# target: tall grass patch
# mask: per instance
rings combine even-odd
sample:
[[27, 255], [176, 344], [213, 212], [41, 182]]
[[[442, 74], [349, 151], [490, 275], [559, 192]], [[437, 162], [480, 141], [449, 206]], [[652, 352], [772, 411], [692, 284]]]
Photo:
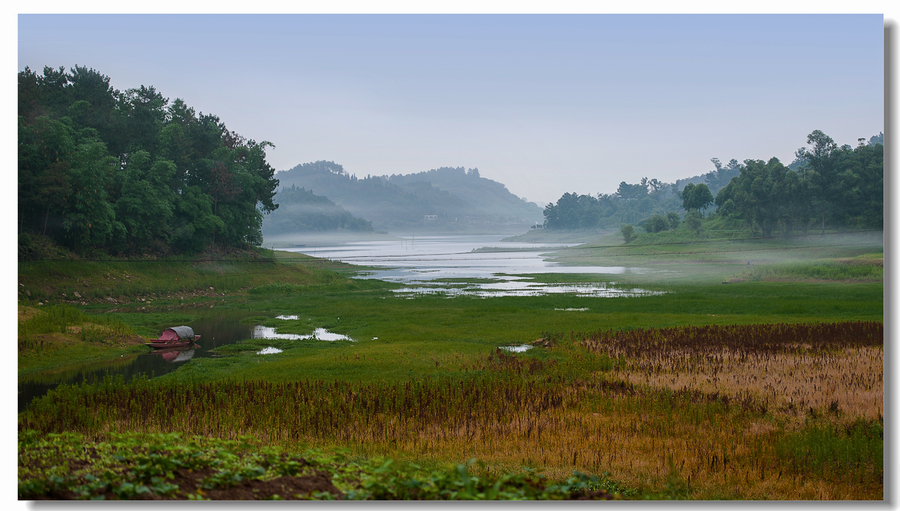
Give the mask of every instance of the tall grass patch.
[[[470, 365], [467, 371], [444, 371], [449, 359], [439, 359], [430, 374], [382, 379], [375, 375], [355, 381], [316, 378], [273, 381], [244, 378], [164, 384], [161, 380], [138, 380], [128, 385], [116, 380], [57, 389], [35, 403], [19, 416], [19, 427], [46, 434], [67, 431], [88, 435], [130, 431], [150, 433], [181, 432], [230, 440], [247, 434], [265, 443], [292, 448], [303, 445], [330, 449], [343, 446], [362, 457], [388, 456], [417, 463], [460, 463], [472, 457], [484, 461], [483, 473], [512, 473], [530, 467], [553, 479], [563, 479], [575, 470], [587, 474], [605, 474], [631, 488], [666, 498], [881, 499], [884, 483], [877, 452], [883, 412], [857, 409], [842, 399], [855, 385], [877, 385], [854, 372], [837, 383], [838, 404], [798, 403], [793, 388], [807, 370], [789, 369], [782, 373], [772, 354], [812, 361], [810, 366], [847, 363], [841, 350], [879, 348], [884, 329], [879, 325], [855, 324], [763, 325], [552, 334], [540, 341], [553, 358], [493, 351], [474, 361], [467, 357], [453, 363]], [[744, 365], [743, 374], [764, 377], [767, 363], [783, 382], [767, 403], [767, 383], [704, 386]], [[704, 376], [693, 371], [708, 367], [714, 373]], [[883, 410], [877, 401], [867, 407]]]

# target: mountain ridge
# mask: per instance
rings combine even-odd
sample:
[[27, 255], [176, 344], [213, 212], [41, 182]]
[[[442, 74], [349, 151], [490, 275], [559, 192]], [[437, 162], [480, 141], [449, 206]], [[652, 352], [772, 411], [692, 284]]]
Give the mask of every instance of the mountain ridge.
[[431, 231], [462, 231], [477, 225], [520, 225], [526, 228], [543, 221], [543, 209], [536, 204], [524, 200], [513, 194], [501, 183], [481, 177], [477, 169], [466, 169], [462, 167], [444, 167], [407, 175], [371, 176], [360, 178], [345, 171], [342, 166], [332, 161], [321, 160], [295, 166], [276, 175], [280, 182], [279, 191], [292, 187], [301, 187], [315, 194], [326, 197], [355, 216], [368, 220], [376, 230], [398, 230], [411, 229]]

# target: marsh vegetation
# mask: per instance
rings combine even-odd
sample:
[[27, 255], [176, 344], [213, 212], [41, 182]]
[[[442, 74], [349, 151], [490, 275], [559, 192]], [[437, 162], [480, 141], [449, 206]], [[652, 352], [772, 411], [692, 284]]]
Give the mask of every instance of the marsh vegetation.
[[[213, 310], [278, 334], [216, 347], [217, 357], [195, 358], [169, 374], [127, 381], [115, 378], [57, 387], [19, 413], [19, 498], [228, 498], [221, 495], [293, 498], [557, 498], [592, 497], [694, 499], [883, 499], [883, 285], [875, 269], [864, 279], [853, 273], [816, 274], [817, 261], [790, 280], [782, 269], [746, 279], [746, 264], [698, 259], [698, 253], [670, 254], [665, 264], [658, 247], [630, 247], [632, 260], [673, 271], [667, 279], [639, 274], [540, 273], [527, 276], [538, 282], [639, 284], [660, 294], [623, 298], [553, 294], [483, 298], [422, 295], [407, 300], [394, 292], [403, 284], [353, 277], [341, 263], [282, 253], [269, 262], [160, 262], [113, 272], [111, 263], [79, 263], [76, 271], [54, 262], [53, 272], [33, 268], [20, 274], [23, 308], [30, 312], [20, 318], [20, 371], [46, 372], [28, 361], [44, 356], [33, 321], [42, 321], [76, 344], [72, 326], [92, 323], [125, 335], [152, 336], [173, 321], [189, 324]], [[848, 243], [833, 248], [807, 247], [807, 260], [830, 259], [829, 265], [881, 267], [877, 242]], [[114, 289], [127, 271], [135, 293], [110, 301], [104, 290], [87, 300], [79, 287], [56, 286], [76, 273], [89, 288]], [[775, 240], [753, 246], [773, 258], [750, 269], [773, 269], [777, 252], [801, 262], [800, 250]], [[152, 291], [163, 272], [197, 284], [193, 288]], [[628, 252], [601, 246], [558, 253], [627, 258]], [[112, 446], [141, 453], [138, 466], [104, 455]], [[353, 339], [325, 341], [312, 336], [321, 329]], [[307, 486], [283, 477], [321, 477], [319, 486]], [[712, 273], [699, 280], [683, 273], [685, 268]], [[103, 347], [116, 357], [129, 348]], [[69, 299], [77, 290], [86, 304]], [[89, 451], [73, 452], [75, 442]]]

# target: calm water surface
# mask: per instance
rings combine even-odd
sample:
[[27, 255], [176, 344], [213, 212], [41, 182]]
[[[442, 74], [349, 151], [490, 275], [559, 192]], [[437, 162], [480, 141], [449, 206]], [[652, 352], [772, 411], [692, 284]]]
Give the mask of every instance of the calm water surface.
[[[623, 289], [601, 283], [593, 284], [541, 284], [520, 275], [546, 273], [572, 273], [617, 275], [631, 272], [645, 273], [650, 270], [639, 268], [598, 266], [564, 266], [547, 260], [546, 254], [569, 244], [543, 244], [502, 242], [503, 235], [466, 235], [462, 236], [440, 236], [408, 237], [393, 241], [378, 241], [351, 243], [332, 246], [298, 247], [285, 250], [348, 263], [379, 268], [374, 271], [362, 273], [359, 278], [370, 278], [402, 283], [410, 286], [394, 291], [399, 294], [413, 297], [419, 294], [443, 294], [449, 296], [464, 295], [486, 297], [509, 296], [534, 296], [558, 293], [574, 293], [580, 296], [637, 296], [651, 293], [640, 289]], [[488, 278], [491, 282], [447, 284], [448, 279], [459, 280]]]

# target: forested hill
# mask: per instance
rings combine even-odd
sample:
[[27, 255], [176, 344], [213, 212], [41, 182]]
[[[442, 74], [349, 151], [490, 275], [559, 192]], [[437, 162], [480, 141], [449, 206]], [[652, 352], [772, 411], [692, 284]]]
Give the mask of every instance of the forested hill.
[[110, 86], [110, 78], [92, 69], [77, 66], [69, 71], [45, 67], [41, 74], [27, 68], [18, 74], [18, 213], [19, 255], [23, 258], [40, 257], [38, 240], [48, 239], [75, 252], [88, 255], [119, 254], [127, 255], [193, 253], [216, 247], [228, 249], [256, 247], [262, 242], [261, 227], [263, 216], [278, 207], [272, 200], [278, 185], [273, 168], [266, 161], [267, 142], [256, 142], [229, 130], [216, 115], [198, 113], [178, 98], [171, 102], [151, 85], [120, 91]]
[[526, 228], [543, 220], [542, 208], [510, 193], [502, 184], [480, 177], [477, 169], [442, 168], [411, 175], [369, 176], [361, 179], [345, 171], [341, 165], [326, 160], [303, 164], [277, 174], [282, 186], [298, 186], [327, 197], [355, 215], [371, 221], [376, 230], [465, 230], [474, 226], [505, 225], [519, 225]]
[[371, 222], [354, 216], [346, 210], [326, 197], [317, 195], [306, 189], [293, 186], [281, 189], [275, 196], [275, 200], [279, 205], [278, 209], [265, 218], [262, 228], [264, 236], [300, 232], [346, 231], [369, 232], [373, 230]]

